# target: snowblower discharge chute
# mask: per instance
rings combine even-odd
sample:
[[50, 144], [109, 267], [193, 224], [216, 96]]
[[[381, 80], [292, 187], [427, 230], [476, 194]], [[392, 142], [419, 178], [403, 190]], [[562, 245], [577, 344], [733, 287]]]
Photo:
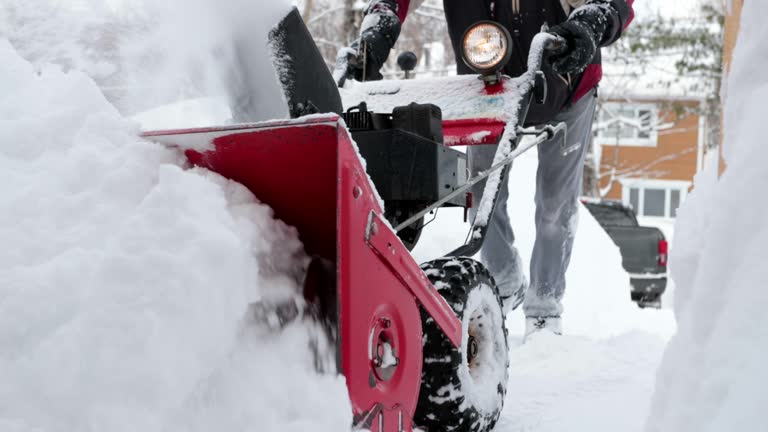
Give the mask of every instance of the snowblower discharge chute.
[[[425, 214], [441, 206], [467, 207], [473, 205], [469, 187], [493, 175], [503, 182], [512, 158], [559, 132], [560, 128], [547, 128], [523, 144], [516, 131], [538, 91], [536, 73], [513, 80], [495, 74], [496, 79], [479, 80], [474, 77], [454, 77], [440, 81], [414, 80], [356, 84], [351, 94], [344, 94], [345, 112], [339, 91], [296, 9], [271, 32], [272, 47], [289, 67], [280, 77], [292, 119], [249, 124], [247, 105], [236, 105], [232, 116], [242, 123], [212, 128], [148, 132], [146, 138], [184, 149], [189, 161], [242, 184], [275, 210], [276, 217], [297, 228], [308, 254], [313, 257], [303, 295], [315, 306], [337, 342], [337, 368], [346, 378], [354, 415], [354, 428], [375, 431], [446, 430], [481, 432], [492, 429], [499, 417], [506, 391], [508, 352], [501, 303], [492, 278], [481, 264], [466, 257], [478, 252], [485, 235], [485, 221], [475, 220], [469, 241], [447, 256], [419, 266], [408, 251], [419, 239]], [[502, 162], [474, 180], [467, 178], [465, 155], [447, 145], [499, 145], [507, 150]], [[495, 195], [485, 197], [495, 209]], [[501, 137], [511, 138], [505, 148]]]

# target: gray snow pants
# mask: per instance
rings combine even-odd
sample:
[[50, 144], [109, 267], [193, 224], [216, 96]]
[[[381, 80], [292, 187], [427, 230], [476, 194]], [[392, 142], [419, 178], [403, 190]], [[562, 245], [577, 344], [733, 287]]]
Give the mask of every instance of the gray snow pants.
[[[562, 312], [562, 300], [565, 288], [565, 273], [569, 264], [578, 218], [578, 200], [582, 190], [584, 159], [590, 142], [596, 105], [595, 91], [593, 90], [555, 118], [554, 123], [566, 122], [568, 130], [565, 156], [561, 140], [546, 141], [538, 146], [539, 162], [536, 181], [535, 213], [536, 237], [530, 264], [530, 285], [526, 289], [527, 284], [519, 254], [514, 244], [515, 239], [507, 210], [508, 182], [504, 182], [500, 188], [497, 207], [489, 222], [488, 231], [481, 253], [482, 260], [493, 276], [498, 286], [501, 297], [510, 299], [525, 295], [524, 310], [526, 317], [560, 316]], [[497, 146], [470, 146], [468, 150], [470, 169], [473, 175], [491, 167]], [[476, 203], [480, 201], [486, 182], [481, 182], [473, 188]]]

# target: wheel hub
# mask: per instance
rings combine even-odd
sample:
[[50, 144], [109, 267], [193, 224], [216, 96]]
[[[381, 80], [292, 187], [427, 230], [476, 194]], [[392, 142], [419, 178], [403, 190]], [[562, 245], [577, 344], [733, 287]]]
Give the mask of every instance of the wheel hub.
[[479, 349], [478, 342], [474, 336], [470, 335], [468, 340], [467, 351], [467, 362], [472, 366], [473, 361], [476, 357], [478, 353]]
[[[391, 320], [387, 318], [382, 318], [374, 328], [371, 336], [373, 343], [371, 357], [376, 380], [385, 382], [391, 380], [400, 364], [400, 360], [394, 337]], [[373, 387], [374, 381], [371, 381]], [[372, 374], [371, 378], [375, 377]]]

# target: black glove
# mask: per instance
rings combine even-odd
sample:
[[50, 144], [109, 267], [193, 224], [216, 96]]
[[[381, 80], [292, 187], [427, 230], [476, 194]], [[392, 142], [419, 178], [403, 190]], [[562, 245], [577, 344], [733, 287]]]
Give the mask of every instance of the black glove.
[[393, 0], [373, 0], [366, 9], [360, 37], [347, 48], [340, 49], [337, 59], [337, 68], [346, 68], [346, 75], [354, 78], [359, 81], [381, 80], [383, 77], [380, 71], [385, 62], [401, 31], [401, 23], [397, 13], [397, 2]]
[[610, 6], [604, 5], [589, 4], [574, 11], [567, 21], [551, 28], [548, 32], [564, 39], [566, 44], [562, 49], [554, 53], [550, 58], [554, 71], [561, 74], [583, 72], [595, 55], [598, 48], [602, 43], [608, 24], [607, 13]]

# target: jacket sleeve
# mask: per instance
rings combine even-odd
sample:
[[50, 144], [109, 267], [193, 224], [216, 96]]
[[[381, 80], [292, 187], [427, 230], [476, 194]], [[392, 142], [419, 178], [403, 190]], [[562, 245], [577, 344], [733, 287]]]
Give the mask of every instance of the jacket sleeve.
[[412, 3], [411, 0], [397, 0], [397, 12], [398, 16], [400, 19], [401, 23], [404, 22], [409, 11], [410, 3]]
[[372, 11], [381, 10], [382, 6], [396, 13], [401, 23], [403, 23], [410, 11], [417, 9], [425, 0], [371, 0], [365, 13], [367, 14]]
[[606, 11], [607, 27], [603, 38], [600, 42], [600, 46], [606, 46], [610, 45], [620, 38], [623, 32], [629, 25], [635, 16], [633, 6], [634, 0], [588, 0], [585, 5], [595, 5]]
[[396, 14], [400, 22], [400, 23], [404, 22], [412, 2], [413, 3], [420, 2], [419, 0], [370, 0], [364, 12], [365, 17], [370, 14]]

